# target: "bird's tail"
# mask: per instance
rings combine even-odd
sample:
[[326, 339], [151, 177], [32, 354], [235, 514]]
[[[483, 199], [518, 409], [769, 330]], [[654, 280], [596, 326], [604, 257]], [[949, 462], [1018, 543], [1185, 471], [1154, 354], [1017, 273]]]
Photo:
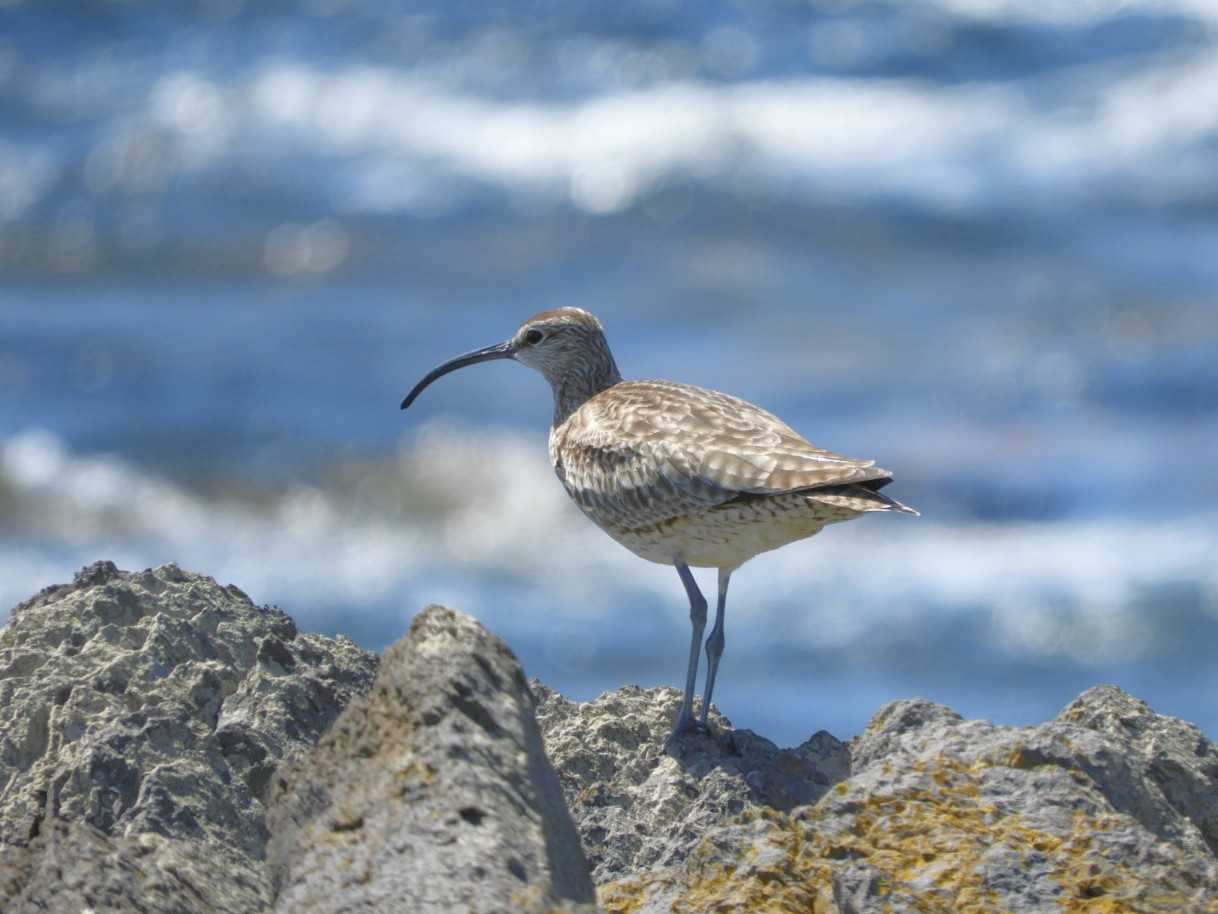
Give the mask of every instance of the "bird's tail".
[[913, 516], [920, 516], [920, 512], [882, 493], [873, 491], [869, 494], [883, 503], [884, 507], [878, 509], [904, 513]]
[[823, 503], [840, 505], [859, 512], [882, 511], [892, 511], [920, 517], [918, 511], [880, 492], [866, 483], [819, 487], [807, 490], [807, 496]]

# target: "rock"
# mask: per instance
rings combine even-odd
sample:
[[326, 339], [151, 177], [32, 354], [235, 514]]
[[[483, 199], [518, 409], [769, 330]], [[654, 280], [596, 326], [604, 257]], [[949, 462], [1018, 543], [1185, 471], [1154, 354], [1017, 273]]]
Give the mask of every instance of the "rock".
[[[0, 846], [9, 846], [0, 855], [0, 911], [18, 911], [47, 888], [36, 883], [58, 871], [95, 910], [251, 912], [265, 908], [271, 895], [263, 863], [267, 836], [263, 806], [272, 773], [282, 758], [311, 746], [353, 695], [368, 689], [378, 660], [347, 639], [298, 634], [292, 620], [277, 609], [256, 606], [241, 591], [169, 565], [137, 573], [122, 572], [106, 561], [84, 568], [71, 584], [49, 588], [14, 609], [0, 638]], [[174, 900], [175, 878], [194, 887]], [[171, 903], [157, 902], [154, 887], [163, 886]], [[32, 883], [20, 874], [40, 874]]]
[[279, 770], [269, 824], [274, 835], [270, 855], [277, 888], [276, 911], [327, 914], [358, 911], [463, 912], [533, 912], [594, 909], [594, 888], [555, 774], [546, 757], [534, 714], [534, 701], [516, 658], [505, 645], [468, 616], [434, 605], [416, 617], [407, 636], [385, 652], [379, 676], [369, 694], [353, 701], [310, 754]]
[[971, 719], [922, 698], [889, 703], [847, 744], [824, 732], [786, 750], [713, 714], [713, 732], [664, 743], [680, 697], [674, 690], [627, 687], [580, 705], [525, 679], [509, 649], [466, 615], [433, 606], [415, 619], [408, 636], [388, 651], [370, 692], [378, 661], [347, 640], [302, 635], [279, 610], [257, 607], [240, 591], [170, 565], [135, 574], [100, 562], [17, 607], [0, 635], [0, 910], [7, 914], [262, 914], [268, 912], [594, 912], [588, 852], [607, 912], [815, 912], [821, 914], [1032, 912], [1218, 914], [1218, 748], [1191, 725], [1162, 715], [1111, 685], [1091, 689], [1039, 727], [1008, 727]]
[[962, 719], [948, 708], [921, 700], [895, 702], [879, 710], [863, 735], [850, 742], [851, 773], [816, 802], [786, 812], [770, 804], [754, 805], [730, 821], [710, 829], [676, 862], [601, 885], [601, 903], [609, 912], [806, 911], [846, 914], [890, 912], [1089, 911], [1188, 914], [1218, 911], [1218, 863], [1212, 850], [1215, 747], [1190, 725], [1158, 714], [1113, 686], [1089, 690], [1049, 723], [1021, 729]]
[[[1110, 685], [1090, 689], [1065, 708], [1057, 718], [1061, 722], [1081, 726], [1107, 736], [1115, 743], [1129, 746], [1135, 759], [1142, 789], [1153, 798], [1149, 805], [1158, 810], [1148, 813], [1148, 827], [1161, 820], [1165, 831], [1174, 832], [1171, 823], [1178, 815], [1192, 823], [1211, 853], [1218, 854], [1218, 747], [1203, 736], [1195, 725], [1153, 712], [1147, 704]], [[1111, 798], [1115, 807], [1144, 805], [1137, 798], [1115, 795]]]
[[167, 839], [149, 832], [129, 837], [111, 837], [86, 824], [58, 819], [49, 822], [27, 847], [8, 847], [0, 852], [0, 898], [5, 914], [45, 914], [49, 912], [108, 914], [252, 914], [264, 910], [265, 878], [240, 857], [208, 849], [196, 842]]
[[673, 688], [645, 690], [631, 685], [582, 704], [567, 700], [535, 680], [530, 684], [538, 698], [538, 719], [598, 885], [651, 868], [681, 863], [708, 832], [749, 809], [766, 808], [784, 811], [815, 801], [849, 773], [849, 753], [845, 745], [822, 731], [797, 748], [784, 750], [747, 730], [736, 730], [711, 706], [712, 735], [686, 735], [666, 749], [665, 743], [682, 696]]

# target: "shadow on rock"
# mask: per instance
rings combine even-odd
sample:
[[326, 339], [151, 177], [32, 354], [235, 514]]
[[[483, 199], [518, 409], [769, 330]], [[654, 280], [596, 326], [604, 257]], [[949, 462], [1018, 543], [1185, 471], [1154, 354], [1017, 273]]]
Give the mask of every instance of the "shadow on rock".
[[665, 744], [681, 698], [675, 689], [622, 688], [587, 703], [571, 702], [534, 679], [531, 685], [538, 699], [538, 714], [549, 755], [560, 775], [566, 800], [573, 815], [598, 884], [652, 867], [673, 865], [682, 861], [707, 832], [747, 810], [761, 807], [784, 811], [815, 801], [850, 772], [848, 747], [823, 730], [795, 749], [783, 749], [748, 730], [733, 730], [729, 721], [712, 708], [710, 734], [689, 733]]
[[369, 694], [353, 701], [313, 752], [278, 773], [269, 825], [274, 835], [270, 859], [278, 888], [276, 911], [338, 914], [357, 911], [466, 912], [549, 912], [593, 907], [595, 894], [580, 844], [538, 730], [531, 696], [519, 663], [508, 648], [467, 615], [433, 605], [415, 618], [409, 634], [386, 652], [378, 678]]

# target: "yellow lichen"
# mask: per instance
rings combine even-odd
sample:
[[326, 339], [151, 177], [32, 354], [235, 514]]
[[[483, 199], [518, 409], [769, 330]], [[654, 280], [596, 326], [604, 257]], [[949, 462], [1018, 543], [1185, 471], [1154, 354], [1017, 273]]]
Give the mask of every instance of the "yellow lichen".
[[[1117, 817], [1075, 814], [1070, 835], [1055, 834], [1031, 826], [1017, 813], [1002, 815], [980, 800], [986, 766], [944, 757], [920, 766], [930, 773], [931, 789], [905, 788], [882, 794], [856, 796], [853, 811], [845, 815], [839, 799], [853, 789], [843, 781], [824, 804], [801, 812], [798, 819], [769, 810], [754, 817], [749, 828], [754, 838], [732, 867], [716, 862], [723, 852], [706, 841], [695, 850], [674, 884], [672, 874], [660, 872], [604, 886], [599, 901], [610, 914], [631, 914], [641, 909], [646, 899], [663, 888], [680, 890], [672, 913], [731, 912], [735, 914], [830, 914], [838, 910], [832, 900], [832, 876], [844, 859], [865, 862], [878, 872], [877, 895], [899, 897], [900, 903], [927, 914], [998, 914], [1005, 911], [997, 893], [987, 883], [985, 862], [993, 852], [1012, 851], [1021, 859], [1047, 861], [1048, 877], [1056, 887], [1062, 914], [1218, 913], [1218, 900], [1200, 909], [1177, 887], [1152, 884], [1149, 876], [1105, 860], [1095, 845], [1095, 836], [1116, 826]], [[1015, 768], [1030, 760], [1019, 750], [1009, 760]]]

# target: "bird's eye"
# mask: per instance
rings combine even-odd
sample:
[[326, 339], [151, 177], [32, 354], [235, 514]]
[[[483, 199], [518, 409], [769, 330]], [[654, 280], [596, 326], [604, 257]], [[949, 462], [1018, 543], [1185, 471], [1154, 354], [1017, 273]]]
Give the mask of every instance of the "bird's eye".
[[524, 337], [525, 342], [529, 344], [536, 344], [542, 341], [545, 335], [540, 330], [532, 329], [527, 332]]

